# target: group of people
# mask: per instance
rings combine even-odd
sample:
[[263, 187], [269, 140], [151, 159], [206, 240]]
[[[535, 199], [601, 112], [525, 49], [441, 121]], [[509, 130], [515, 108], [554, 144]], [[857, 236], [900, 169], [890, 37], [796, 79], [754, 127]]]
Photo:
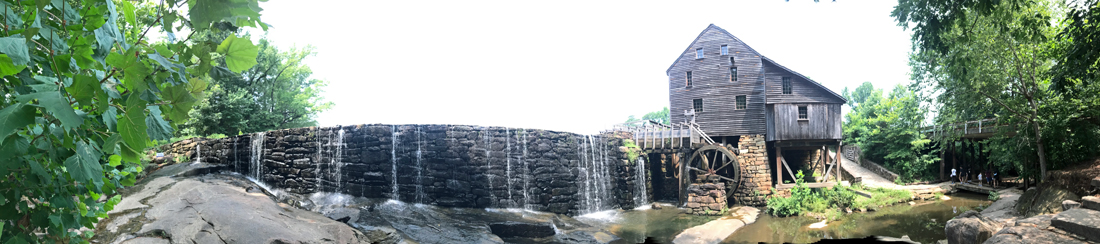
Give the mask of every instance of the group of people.
[[[976, 178], [979, 185], [987, 184], [990, 186], [996, 187], [999, 183], [1001, 179], [998, 172], [989, 169], [982, 171], [978, 171]], [[951, 183], [960, 182], [969, 182], [969, 176], [973, 173], [968, 170], [962, 170], [962, 172], [957, 172], [956, 168], [951, 168]]]

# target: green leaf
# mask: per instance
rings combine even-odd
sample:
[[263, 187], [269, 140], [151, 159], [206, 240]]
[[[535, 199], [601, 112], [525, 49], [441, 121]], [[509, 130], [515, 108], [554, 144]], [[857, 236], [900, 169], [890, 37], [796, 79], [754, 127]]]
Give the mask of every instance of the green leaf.
[[76, 142], [76, 154], [65, 160], [65, 167], [69, 174], [75, 181], [84, 182], [91, 180], [96, 186], [95, 190], [98, 192], [99, 187], [101, 187], [103, 183], [102, 177], [103, 175], [102, 167], [99, 162], [100, 154], [94, 147], [82, 141]]
[[35, 112], [33, 106], [22, 103], [17, 103], [0, 110], [0, 121], [4, 122], [0, 124], [0, 138], [6, 137], [17, 130], [33, 123], [34, 123]]
[[109, 165], [112, 167], [116, 167], [120, 165], [121, 165], [121, 156], [117, 155], [110, 155], [108, 159]]
[[124, 14], [125, 18], [128, 23], [137, 23], [136, 20], [135, 8], [133, 4], [129, 1], [120, 1], [123, 14]]
[[7, 54], [15, 65], [26, 65], [30, 60], [29, 50], [25, 38], [19, 35], [16, 35], [8, 37], [0, 38], [0, 52]]
[[105, 153], [116, 153], [116, 147], [117, 143], [121, 140], [121, 135], [117, 133], [115, 133], [105, 140], [103, 145], [102, 148]]
[[65, 88], [68, 93], [82, 106], [87, 106], [91, 105], [92, 98], [96, 93], [99, 88], [99, 80], [89, 76], [83, 75], [76, 75], [73, 80], [73, 84], [70, 86]]
[[150, 112], [146, 119], [147, 132], [151, 140], [171, 140], [173, 133], [172, 127], [162, 118], [160, 108], [157, 106], [147, 106]]
[[257, 23], [266, 30], [266, 25], [259, 22], [260, 12], [262, 10], [255, 1], [225, 0], [196, 0], [192, 5], [190, 0], [191, 9], [188, 12], [194, 28], [199, 29], [204, 29], [209, 28], [212, 23], [223, 21], [227, 21], [237, 26], [253, 26]]
[[42, 107], [61, 121], [66, 130], [78, 127], [83, 123], [83, 118], [77, 114], [64, 97], [59, 92], [56, 85], [52, 84], [44, 84], [40, 85], [32, 85], [31, 87], [40, 92], [24, 95], [19, 95], [15, 98], [21, 102], [25, 102], [37, 99], [40, 107]]
[[102, 119], [104, 123], [108, 128], [109, 131], [117, 131], [118, 115], [117, 109], [114, 107], [109, 107], [102, 115]]
[[148, 143], [148, 137], [146, 133], [146, 127], [144, 110], [146, 102], [139, 98], [136, 94], [130, 96], [127, 101], [126, 112], [119, 121], [118, 128], [124, 142], [133, 150], [139, 151], [145, 149]]
[[134, 90], [134, 92], [139, 93], [148, 88], [148, 84], [144, 82], [145, 77], [149, 74], [149, 70], [136, 56], [137, 48], [135, 47], [124, 54], [110, 53], [106, 59], [107, 64], [123, 70], [125, 76], [123, 84], [129, 89]]
[[233, 72], [241, 72], [250, 68], [256, 65], [259, 51], [259, 48], [252, 43], [251, 40], [244, 38], [239, 38], [234, 35], [230, 35], [217, 47], [216, 52], [225, 55], [226, 66]]
[[26, 161], [32, 172], [39, 176], [43, 181], [51, 179], [50, 175], [39, 162], [35, 161]]
[[17, 74], [27, 67], [24, 65], [15, 65], [10, 57], [6, 54], [0, 54], [0, 77], [12, 75]]
[[176, 86], [166, 87], [162, 95], [164, 100], [170, 101], [170, 108], [165, 111], [171, 121], [182, 121], [188, 119], [188, 113], [197, 101], [191, 93], [188, 88], [183, 85], [178, 85]]
[[111, 198], [108, 201], [104, 206], [104, 209], [108, 211], [112, 211], [115, 205], [116, 206], [121, 200], [121, 195], [116, 195]]

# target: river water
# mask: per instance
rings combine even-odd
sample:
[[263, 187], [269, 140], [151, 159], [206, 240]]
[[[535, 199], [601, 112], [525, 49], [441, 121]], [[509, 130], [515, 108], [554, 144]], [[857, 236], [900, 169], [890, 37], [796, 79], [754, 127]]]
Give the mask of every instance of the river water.
[[808, 225], [821, 221], [807, 217], [789, 217], [781, 218], [763, 214], [752, 224], [738, 230], [723, 242], [728, 243], [756, 243], [760, 242], [775, 243], [787, 242], [800, 243], [814, 242], [823, 239], [835, 239], [862, 238], [873, 235], [877, 236], [900, 237], [907, 234], [913, 241], [924, 243], [934, 243], [938, 240], [946, 239], [944, 229], [946, 221], [966, 211], [979, 206], [987, 206], [991, 203], [984, 194], [961, 193], [950, 195], [951, 200], [921, 202], [915, 205], [901, 204], [883, 208], [873, 212], [847, 214], [837, 221], [827, 223], [826, 227], [812, 230]]

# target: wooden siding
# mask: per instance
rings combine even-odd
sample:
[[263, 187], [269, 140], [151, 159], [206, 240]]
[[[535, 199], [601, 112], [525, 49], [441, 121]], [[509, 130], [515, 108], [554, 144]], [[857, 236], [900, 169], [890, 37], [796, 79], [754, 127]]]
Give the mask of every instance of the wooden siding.
[[[841, 104], [837, 103], [792, 103], [790, 104], [768, 104], [766, 114], [768, 123], [766, 141], [804, 140], [842, 139], [841, 120]], [[807, 106], [808, 119], [804, 120], [798, 120], [798, 106]]]
[[[765, 60], [763, 64], [766, 79], [767, 101], [768, 104], [790, 103], [833, 103], [842, 104], [846, 102], [843, 99], [838, 97], [827, 89], [816, 84], [811, 81], [804, 79], [801, 75], [797, 75], [779, 67], [775, 64]], [[782, 94], [782, 77], [791, 77], [792, 94]]]
[[[760, 55], [739, 40], [716, 26], [711, 25], [686, 49], [668, 71], [670, 100], [670, 111], [672, 122], [685, 121], [684, 110], [691, 109], [693, 99], [703, 99], [703, 112], [696, 113], [696, 121], [705, 132], [712, 137], [757, 134], [765, 134], [763, 68]], [[735, 83], [729, 80], [729, 57], [735, 57], [739, 77]], [[747, 95], [747, 108], [742, 110], [735, 110], [737, 95]], [[686, 71], [692, 71], [693, 85], [690, 89], [685, 87]], [[722, 45], [728, 45], [730, 55], [721, 55], [720, 49]], [[704, 58], [696, 59], [696, 51], [700, 47], [704, 52]]]

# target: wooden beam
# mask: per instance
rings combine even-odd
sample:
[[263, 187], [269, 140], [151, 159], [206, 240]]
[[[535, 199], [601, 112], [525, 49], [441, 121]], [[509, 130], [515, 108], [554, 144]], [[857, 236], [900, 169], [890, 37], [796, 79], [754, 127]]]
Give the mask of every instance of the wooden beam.
[[842, 165], [841, 152], [842, 154], [842, 142], [838, 141], [837, 144], [836, 156], [835, 164], [836, 164], [838, 168], [837, 167], [838, 170], [836, 174], [836, 179], [838, 182], [842, 181], [841, 174], [841, 170], [843, 170]]
[[783, 165], [786, 166], [786, 170], [792, 178], [793, 179], [797, 179], [791, 170], [790, 167], [785, 160], [786, 159], [780, 158], [782, 162]]
[[[810, 188], [825, 188], [832, 187], [838, 184], [838, 182], [824, 182], [820, 183], [806, 183], [807, 187]], [[797, 185], [795, 184], [780, 184], [778, 185], [777, 185], [776, 189], [781, 190], [790, 189]]]
[[778, 144], [778, 140], [776, 143], [776, 150], [775, 148], [776, 153], [777, 161], [775, 169], [776, 177], [777, 175], [776, 183], [777, 185], [782, 184], [782, 175], [781, 177], [782, 168], [781, 164], [782, 160], [782, 149]]

